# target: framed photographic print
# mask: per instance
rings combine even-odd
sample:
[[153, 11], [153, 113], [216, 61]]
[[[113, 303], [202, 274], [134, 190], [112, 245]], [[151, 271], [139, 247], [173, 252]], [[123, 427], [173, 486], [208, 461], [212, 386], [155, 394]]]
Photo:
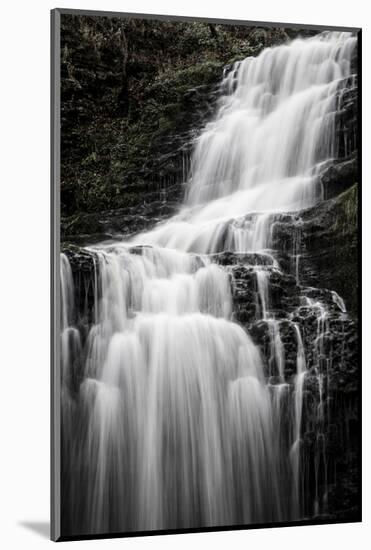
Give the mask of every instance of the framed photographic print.
[[52, 15], [52, 539], [60, 540], [361, 521], [360, 206], [361, 183], [360, 100], [361, 29], [56, 9]]

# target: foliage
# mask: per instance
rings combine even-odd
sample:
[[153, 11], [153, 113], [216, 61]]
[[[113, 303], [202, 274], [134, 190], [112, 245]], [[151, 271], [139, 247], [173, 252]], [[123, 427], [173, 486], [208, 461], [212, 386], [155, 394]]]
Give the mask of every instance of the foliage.
[[177, 180], [182, 163], [179, 152], [189, 133], [197, 131], [212, 112], [212, 93], [222, 76], [223, 68], [229, 62], [259, 53], [263, 47], [283, 42], [288, 38], [284, 29], [262, 29], [247, 26], [210, 24], [201, 22], [160, 21], [126, 18], [92, 17], [61, 15], [61, 145], [62, 215], [70, 215], [82, 211], [88, 212], [140, 204], [147, 193], [156, 189], [164, 179]]

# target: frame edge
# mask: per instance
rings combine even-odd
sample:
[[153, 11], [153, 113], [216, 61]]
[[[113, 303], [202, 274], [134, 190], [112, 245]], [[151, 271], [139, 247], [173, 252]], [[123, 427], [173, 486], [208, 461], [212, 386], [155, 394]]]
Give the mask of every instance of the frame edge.
[[278, 27], [288, 27], [296, 29], [303, 29], [326, 30], [356, 32], [360, 31], [361, 27], [347, 27], [341, 26], [306, 24], [283, 22], [275, 22], [257, 21], [238, 19], [228, 19], [207, 17], [189, 16], [165, 14], [156, 14], [129, 12], [121, 12], [98, 10], [93, 10], [69, 8], [55, 8], [60, 15], [76, 15], [98, 17], [139, 18], [144, 19], [164, 21], [169, 20], [181, 22], [200, 22], [220, 24], [231, 24], [256, 26], [269, 28]]
[[50, 244], [51, 266], [51, 386], [51, 432], [50, 436], [51, 448], [51, 453], [50, 534], [51, 541], [59, 541], [61, 536], [60, 519], [60, 395], [59, 356], [59, 264], [60, 236], [59, 194], [60, 188], [60, 9], [53, 9], [51, 13], [51, 107], [50, 120], [51, 142], [51, 186], [50, 190], [51, 204], [51, 227]]

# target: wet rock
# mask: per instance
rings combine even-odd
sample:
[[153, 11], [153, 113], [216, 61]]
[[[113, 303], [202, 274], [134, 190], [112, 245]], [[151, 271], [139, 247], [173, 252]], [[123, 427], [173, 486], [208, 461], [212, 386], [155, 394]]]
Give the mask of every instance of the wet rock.
[[326, 200], [335, 197], [353, 185], [358, 178], [358, 161], [356, 155], [351, 158], [343, 161], [333, 163], [321, 174], [320, 178], [323, 194], [323, 198]]
[[110, 239], [116, 239], [133, 236], [138, 233], [152, 228], [157, 224], [174, 214], [179, 209], [179, 204], [175, 202], [161, 201], [156, 200], [148, 203], [144, 202], [141, 206], [122, 209], [109, 210], [98, 213], [82, 213], [77, 215], [62, 219], [61, 226], [61, 237], [62, 241], [75, 243], [81, 245], [94, 243]]
[[[290, 215], [278, 216], [273, 224], [272, 239], [272, 245], [277, 251], [277, 258], [282, 269], [294, 273], [294, 251], [299, 252], [299, 283], [304, 286], [335, 290], [344, 299], [346, 308], [351, 312], [357, 313], [357, 300], [358, 290], [357, 286], [358, 226], [358, 189], [356, 183], [347, 190], [334, 198], [319, 203], [312, 208]], [[354, 284], [349, 284], [350, 279]]]
[[241, 253], [226, 251], [215, 254], [210, 254], [209, 258], [214, 262], [224, 266], [236, 265], [240, 264], [246, 266], [266, 266], [273, 265], [273, 256], [268, 254], [256, 253]]
[[72, 244], [62, 245], [61, 252], [67, 256], [71, 267], [74, 285], [74, 300], [76, 309], [75, 314], [75, 324], [78, 324], [81, 334], [87, 336], [88, 331], [95, 314], [95, 302], [96, 298], [95, 294], [96, 278], [96, 254], [93, 252]]

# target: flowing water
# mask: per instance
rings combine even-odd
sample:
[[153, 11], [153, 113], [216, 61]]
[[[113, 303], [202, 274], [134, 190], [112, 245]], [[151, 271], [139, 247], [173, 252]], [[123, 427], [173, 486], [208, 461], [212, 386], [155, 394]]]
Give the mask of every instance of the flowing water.
[[[247, 58], [227, 70], [222, 81], [217, 112], [196, 141], [188, 178], [188, 189], [182, 209], [175, 217], [129, 240], [85, 248], [94, 260], [94, 275], [87, 285], [84, 306], [76, 302], [76, 281], [66, 255], [61, 256], [61, 277], [63, 490], [68, 494], [69, 529], [86, 533], [162, 529], [288, 521], [325, 512], [326, 500], [318, 482], [313, 502], [305, 504], [301, 445], [307, 345], [295, 312], [281, 318], [271, 305], [271, 279], [283, 274], [271, 242], [275, 216], [313, 205], [321, 197], [317, 174], [338, 154], [335, 121], [340, 93], [351, 76], [351, 58], [357, 40], [348, 33], [328, 32], [265, 50], [256, 58]], [[268, 326], [266, 351], [255, 343], [247, 327], [234, 321], [233, 270], [214, 261], [216, 252], [250, 253], [245, 265], [254, 278], [255, 322]], [[309, 310], [316, 316], [318, 329], [311, 347], [318, 379], [318, 412], [320, 425], [326, 421], [321, 399], [324, 376], [322, 341], [327, 329], [328, 304], [305, 297], [300, 285], [300, 222], [294, 227], [293, 272], [302, 302], [298, 311]], [[287, 376], [285, 350], [281, 335], [282, 322], [291, 327], [296, 357], [295, 373]], [[329, 300], [342, 316], [347, 314], [342, 298], [333, 292]]]

